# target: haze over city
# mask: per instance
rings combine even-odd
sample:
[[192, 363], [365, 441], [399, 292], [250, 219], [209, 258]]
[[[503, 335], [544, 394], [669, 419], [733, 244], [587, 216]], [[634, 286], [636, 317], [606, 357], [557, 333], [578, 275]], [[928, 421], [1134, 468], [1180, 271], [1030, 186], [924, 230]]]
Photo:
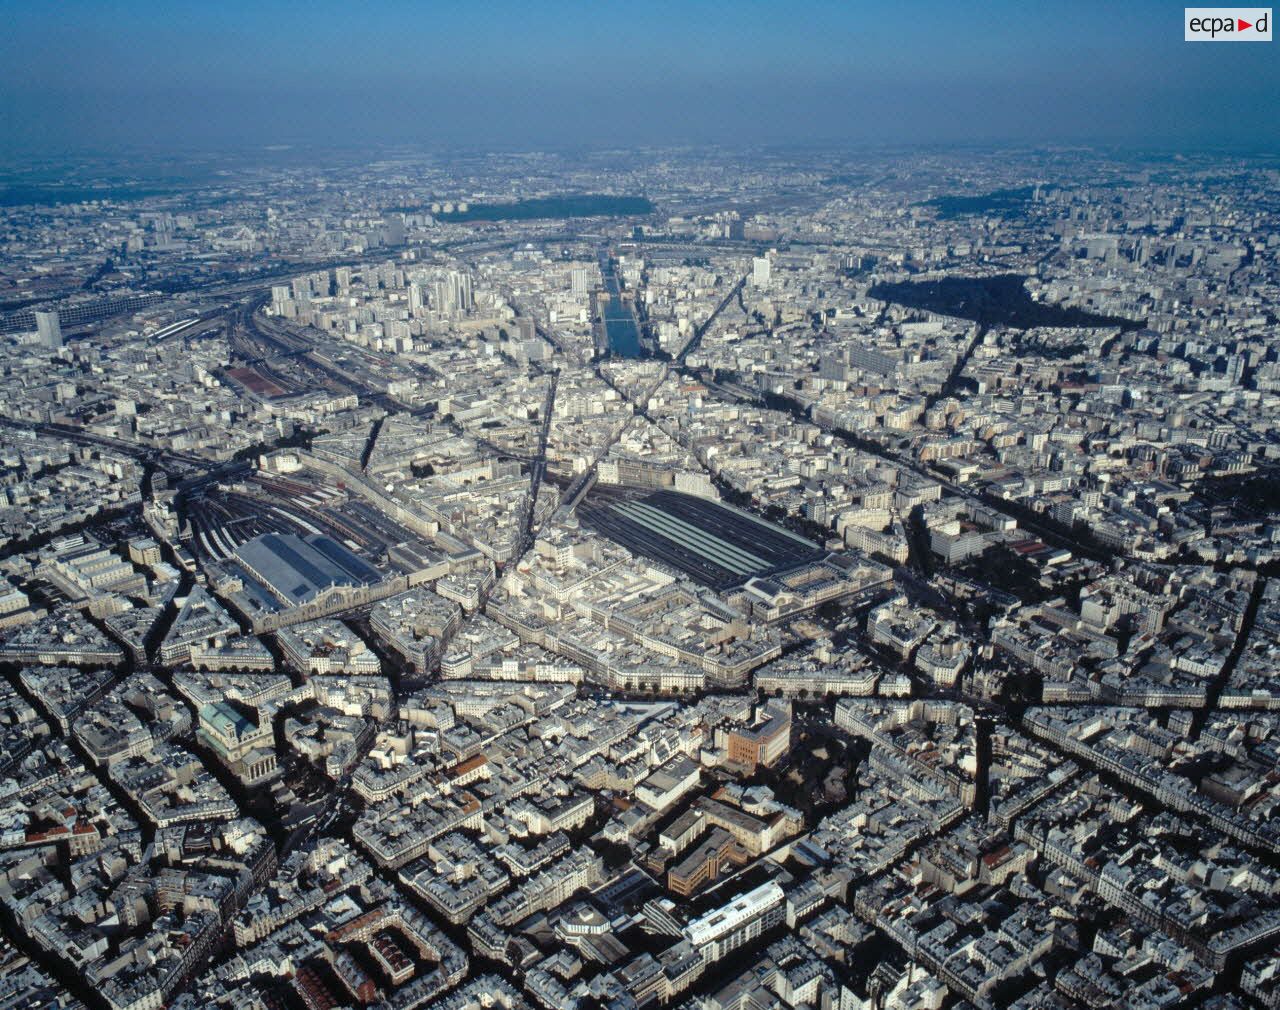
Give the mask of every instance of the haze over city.
[[0, 3], [6, 29], [0, 44], [1, 122], [8, 155], [137, 147], [165, 153], [280, 143], [343, 147], [367, 143], [494, 147], [665, 144], [1052, 142], [1223, 145], [1251, 150], [1273, 148], [1280, 134], [1274, 107], [1280, 72], [1269, 46], [1218, 48], [1183, 44], [1180, 8], [1164, 2], [959, 5], [931, 1], [899, 6], [870, 3], [659, 2], [646, 5], [500, 2], [481, 4], [231, 2], [205, 5], [68, 0], [56, 4]]

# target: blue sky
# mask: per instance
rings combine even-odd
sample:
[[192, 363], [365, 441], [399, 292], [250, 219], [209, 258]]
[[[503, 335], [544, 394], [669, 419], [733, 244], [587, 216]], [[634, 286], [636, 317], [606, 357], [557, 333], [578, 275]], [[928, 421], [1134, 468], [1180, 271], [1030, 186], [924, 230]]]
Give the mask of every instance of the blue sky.
[[435, 146], [681, 143], [1097, 141], [1178, 147], [1238, 145], [1275, 150], [1280, 139], [1280, 65], [1275, 44], [1187, 44], [1182, 41], [1183, 7], [1161, 2], [960, 3], [754, 2], [449, 3], [330, 0], [186, 3], [0, 0], [0, 137], [9, 153], [31, 145], [51, 151], [144, 144], [156, 148], [248, 146], [274, 142], [419, 142]]

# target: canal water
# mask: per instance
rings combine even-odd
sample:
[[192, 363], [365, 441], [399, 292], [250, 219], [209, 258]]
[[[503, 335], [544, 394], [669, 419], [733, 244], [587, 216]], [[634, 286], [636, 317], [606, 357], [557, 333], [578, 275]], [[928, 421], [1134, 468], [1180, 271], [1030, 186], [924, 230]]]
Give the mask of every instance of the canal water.
[[621, 297], [620, 286], [614, 270], [613, 260], [602, 258], [601, 269], [604, 283], [609, 296], [604, 312], [605, 330], [611, 352], [619, 357], [640, 358], [643, 354], [639, 331], [633, 312]]

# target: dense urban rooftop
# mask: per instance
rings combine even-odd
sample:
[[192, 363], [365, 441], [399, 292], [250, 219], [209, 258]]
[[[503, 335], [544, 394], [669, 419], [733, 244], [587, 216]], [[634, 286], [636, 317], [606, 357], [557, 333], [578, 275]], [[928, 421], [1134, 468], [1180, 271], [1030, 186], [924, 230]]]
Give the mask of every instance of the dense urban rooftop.
[[146, 186], [147, 163], [118, 186], [13, 187], [0, 220], [0, 1008], [236, 1010], [323, 1008], [1038, 1010], [1108, 1007], [1255, 1010], [1280, 1005], [1280, 179], [1274, 157], [1023, 148], [1015, 151], [667, 150], [434, 156], [394, 149], [366, 159], [263, 157], [197, 185]]

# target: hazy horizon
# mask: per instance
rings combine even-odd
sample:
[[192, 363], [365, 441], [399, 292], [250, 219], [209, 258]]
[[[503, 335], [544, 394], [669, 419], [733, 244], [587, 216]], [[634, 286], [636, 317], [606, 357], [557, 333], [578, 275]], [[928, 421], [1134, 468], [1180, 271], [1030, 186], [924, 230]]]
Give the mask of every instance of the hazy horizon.
[[229, 150], [271, 145], [547, 148], [654, 145], [1082, 143], [1177, 149], [1228, 148], [1276, 151], [1280, 122], [1273, 112], [1280, 74], [1270, 45], [1189, 45], [1182, 40], [1182, 6], [1140, 1], [1119, 10], [1097, 2], [1033, 9], [1000, 1], [978, 11], [927, 2], [901, 12], [879, 5], [816, 3], [786, 8], [775, 4], [660, 3], [632, 9], [560, 3], [438, 10], [400, 2], [360, 8], [322, 2], [305, 5], [270, 0], [177, 10], [154, 3], [1, 5], [9, 30], [0, 45], [1, 127], [9, 160], [88, 150]]

